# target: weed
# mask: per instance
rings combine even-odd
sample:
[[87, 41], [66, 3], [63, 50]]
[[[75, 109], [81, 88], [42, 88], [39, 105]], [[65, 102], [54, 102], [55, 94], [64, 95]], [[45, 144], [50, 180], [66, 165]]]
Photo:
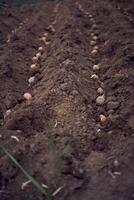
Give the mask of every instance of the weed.
[[[53, 194], [51, 190], [52, 186], [51, 183], [51, 181], [52, 183], [51, 178], [48, 173], [48, 188], [44, 188], [30, 175], [29, 174], [19, 163], [14, 156], [9, 153], [5, 147], [1, 146], [0, 147], [5, 154], [10, 158], [15, 165], [16, 166], [17, 166], [26, 177], [27, 179], [31, 181], [32, 184], [36, 187], [38, 191], [42, 193], [47, 199], [47, 200], [51, 200], [53, 196]], [[60, 159], [58, 157], [56, 149], [56, 145], [55, 145], [53, 136], [52, 135], [52, 128], [49, 128], [48, 131], [48, 135], [47, 133], [48, 139], [48, 145], [51, 152], [56, 169], [57, 175], [60, 176], [61, 176], [61, 166]]]
[[54, 163], [56, 168], [56, 173], [57, 171], [58, 176], [61, 176], [61, 163], [60, 159], [57, 154], [56, 147], [55, 142], [54, 144], [54, 139], [52, 133], [52, 128], [49, 128], [48, 131], [48, 135], [47, 133], [48, 138], [48, 142], [49, 148], [53, 158]]
[[2, 145], [1, 148], [3, 151], [13, 162], [22, 172], [26, 177], [27, 179], [31, 181], [31, 182], [38, 190], [40, 192], [45, 196], [46, 196], [47, 199], [50, 200], [52, 199], [52, 195], [49, 190], [50, 189], [47, 189], [45, 190], [33, 177], [28, 174], [28, 173], [19, 163], [14, 157], [14, 156], [11, 155], [6, 149], [6, 147], [5, 149]]

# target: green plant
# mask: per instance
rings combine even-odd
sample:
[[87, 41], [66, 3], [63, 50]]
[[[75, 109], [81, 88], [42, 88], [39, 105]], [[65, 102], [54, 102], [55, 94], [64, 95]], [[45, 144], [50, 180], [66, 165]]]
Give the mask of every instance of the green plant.
[[28, 174], [28, 173], [19, 163], [7, 150], [5, 150], [7, 149], [2, 146], [0, 146], [3, 151], [13, 162], [22, 172], [26, 177], [26, 178], [32, 182], [32, 183], [38, 190], [40, 192], [49, 200], [53, 199], [52, 198], [52, 194], [49, 189], [48, 187], [48, 189], [44, 189], [33, 177]]
[[54, 144], [54, 139], [52, 133], [52, 128], [49, 128], [48, 131], [48, 135], [47, 133], [48, 139], [48, 143], [51, 154], [52, 155], [56, 170], [56, 171], [59, 177], [60, 175], [61, 177], [61, 163], [60, 159], [57, 154], [56, 147], [55, 142]]
[[[48, 188], [45, 188], [45, 189], [30, 175], [28, 173], [19, 163], [14, 156], [9, 153], [5, 147], [1, 146], [0, 147], [2, 150], [12, 161], [21, 171], [26, 177], [27, 179], [31, 181], [31, 182], [38, 190], [40, 192], [48, 199], [46, 200], [51, 200], [53, 198], [53, 194], [51, 189], [52, 187], [51, 182], [52, 182], [48, 172], [47, 182], [48, 184]], [[52, 128], [49, 128], [48, 131], [48, 135], [47, 133], [48, 139], [48, 143], [49, 149], [53, 158], [54, 163], [56, 170], [58, 176], [61, 176], [61, 163], [59, 158], [57, 154], [56, 147], [52, 133]]]

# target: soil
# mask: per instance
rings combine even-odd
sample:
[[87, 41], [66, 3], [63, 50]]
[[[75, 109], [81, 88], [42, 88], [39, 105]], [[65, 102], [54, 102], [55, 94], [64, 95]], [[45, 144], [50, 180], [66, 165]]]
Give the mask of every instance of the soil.
[[[133, 1], [115, 0], [111, 1], [103, 0], [85, 0], [81, 1], [67, 0], [62, 1], [47, 1], [43, 3], [15, 6], [0, 7], [0, 145], [4, 146], [19, 162], [29, 174], [35, 178], [41, 184], [50, 185], [53, 192], [62, 187], [54, 199], [59, 200], [134, 200], [134, 194], [134, 94], [133, 90], [134, 84], [134, 8]], [[0, 200], [40, 200], [47, 199], [30, 183], [23, 190], [21, 185], [28, 180], [22, 173], [1, 150], [0, 159]], [[37, 52], [39, 46], [42, 46], [45, 50], [38, 63], [38, 68], [35, 70], [31, 70], [32, 58]], [[99, 87], [103, 88], [105, 100], [103, 105], [96, 105], [97, 91]], [[94, 55], [92, 52], [93, 47], [90, 43], [92, 39], [92, 33], [96, 33], [97, 39], [98, 52]], [[40, 39], [44, 33], [48, 34], [48, 41], [50, 42], [47, 46]], [[32, 93], [32, 100], [25, 100], [23, 96], [27, 92]], [[32, 76], [36, 77], [34, 83], [29, 84], [28, 79]], [[93, 70], [93, 65], [99, 64], [100, 68], [97, 72]], [[106, 116], [106, 121], [100, 122], [100, 114]], [[99, 75], [97, 80], [92, 78], [93, 74]], [[49, 25], [53, 25], [55, 30], [51, 31]], [[93, 22], [91, 13], [97, 26], [93, 26]], [[52, 152], [55, 148], [56, 156], [56, 160]], [[54, 148], [49, 143], [54, 142]], [[81, 11], [80, 4], [83, 8]]]

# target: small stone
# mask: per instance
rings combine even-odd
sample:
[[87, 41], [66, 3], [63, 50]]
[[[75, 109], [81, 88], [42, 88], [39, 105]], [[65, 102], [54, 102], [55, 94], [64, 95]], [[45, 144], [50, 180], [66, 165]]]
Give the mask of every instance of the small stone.
[[16, 130], [17, 133], [20, 134], [22, 133], [22, 130]]
[[100, 133], [101, 131], [101, 129], [97, 129], [97, 133]]
[[96, 99], [96, 104], [99, 105], [103, 105], [105, 101], [105, 98], [103, 94], [102, 96], [98, 96]]
[[107, 134], [109, 135], [112, 135], [113, 133], [112, 129], [110, 132], [109, 130]]

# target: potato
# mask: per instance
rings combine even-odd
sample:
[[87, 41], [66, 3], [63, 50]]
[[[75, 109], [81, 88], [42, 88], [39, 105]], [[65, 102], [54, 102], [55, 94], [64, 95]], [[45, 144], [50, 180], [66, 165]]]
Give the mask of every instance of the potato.
[[44, 34], [45, 37], [48, 37], [48, 33], [46, 31]]
[[43, 47], [39, 47], [38, 50], [41, 54], [42, 53], [44, 52], [44, 48]]
[[10, 108], [9, 110], [6, 111], [4, 115], [4, 119], [9, 116], [12, 112]]
[[95, 20], [92, 18], [90, 18], [90, 21], [95, 24]]
[[55, 25], [57, 21], [55, 19], [52, 23], [52, 25]]
[[92, 45], [93, 47], [96, 43], [96, 41], [92, 40], [90, 42], [91, 47]]
[[102, 114], [98, 117], [100, 118], [100, 122], [101, 124], [105, 124], [107, 120], [106, 116]]
[[101, 95], [105, 92], [103, 90], [100, 86], [97, 90], [97, 93]]
[[55, 32], [55, 27], [54, 29], [53, 25], [49, 25], [48, 29], [49, 28], [52, 32]]
[[90, 13], [89, 17], [92, 18], [93, 17]]
[[44, 45], [49, 45], [50, 43], [50, 41], [47, 41], [46, 37], [42, 37], [41, 40], [46, 44]]
[[99, 64], [93, 66], [93, 70], [95, 71], [100, 69]]
[[38, 59], [35, 55], [32, 59], [32, 62], [35, 63], [39, 60]]
[[42, 37], [41, 40], [44, 42], [46, 42], [46, 37]]
[[33, 64], [29, 67], [32, 69], [38, 68], [37, 67], [37, 65], [35, 64]]
[[92, 55], [96, 55], [98, 52], [99, 51], [95, 49], [94, 48], [91, 52]]
[[99, 48], [97, 45], [93, 47], [94, 50], [98, 50]]
[[30, 93], [26, 93], [22, 96], [24, 96], [24, 99], [29, 100], [33, 99], [32, 98], [32, 95]]
[[103, 105], [105, 103], [105, 99], [104, 95], [100, 95], [102, 96], [98, 96], [96, 99], [96, 104], [99, 105]]
[[30, 84], [34, 82], [35, 81], [35, 77], [33, 76], [34, 77], [30, 77], [28, 80], [28, 81]]
[[40, 52], [36, 54], [36, 56], [38, 59], [41, 58], [41, 53]]
[[92, 79], [97, 80], [99, 79], [98, 75], [94, 74], [91, 76]]
[[99, 38], [97, 36], [93, 36], [93, 40], [97, 41], [96, 40]]
[[93, 22], [92, 28], [95, 29], [97, 28], [97, 25], [94, 23]]

